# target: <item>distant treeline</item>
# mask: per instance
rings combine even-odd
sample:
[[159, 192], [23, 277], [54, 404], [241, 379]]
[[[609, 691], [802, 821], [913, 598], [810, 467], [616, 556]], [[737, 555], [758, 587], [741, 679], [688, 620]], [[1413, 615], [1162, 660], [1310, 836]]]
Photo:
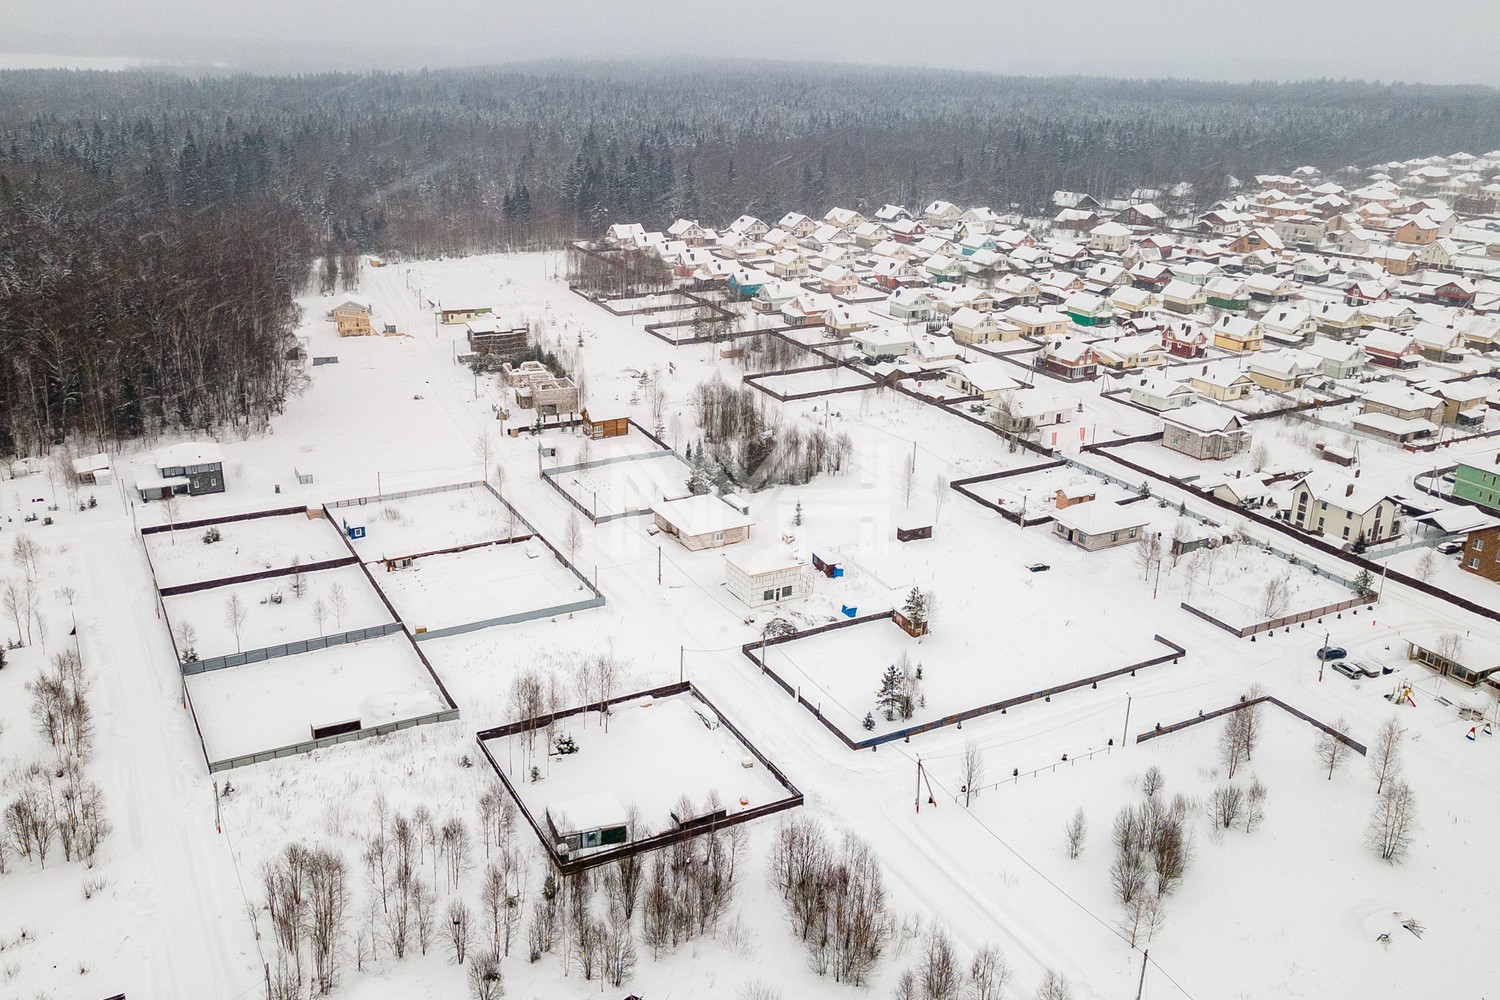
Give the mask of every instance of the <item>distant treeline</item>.
[[0, 73], [0, 453], [37, 453], [75, 430], [101, 445], [162, 427], [255, 426], [280, 406], [291, 386], [284, 342], [294, 323], [292, 303], [320, 254], [369, 250], [424, 256], [550, 246], [624, 220], [660, 227], [682, 215], [718, 225], [745, 212], [773, 221], [785, 212], [945, 200], [1042, 211], [1056, 188], [1110, 195], [1187, 180], [1203, 203], [1222, 195], [1226, 178], [1313, 164], [1326, 168], [1465, 149], [1478, 154], [1500, 146], [1500, 95], [1490, 88], [1383, 86], [1327, 81], [1283, 85], [1013, 78], [969, 74], [736, 63], [721, 67], [624, 66], [265, 78], [33, 71]]

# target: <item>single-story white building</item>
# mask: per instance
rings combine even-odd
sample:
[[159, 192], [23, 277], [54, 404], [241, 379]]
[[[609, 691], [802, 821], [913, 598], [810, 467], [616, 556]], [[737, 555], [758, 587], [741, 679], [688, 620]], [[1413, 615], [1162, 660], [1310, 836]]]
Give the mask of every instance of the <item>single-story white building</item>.
[[1150, 515], [1146, 511], [1154, 505], [1147, 503], [1122, 505], [1097, 499], [1087, 502], [1074, 504], [1053, 513], [1054, 532], [1058, 537], [1087, 550], [1092, 551], [1138, 541], [1150, 521]]
[[652, 509], [656, 526], [665, 533], [676, 537], [685, 548], [693, 551], [737, 543], [748, 539], [754, 520], [713, 494], [704, 494], [656, 503]]
[[726, 586], [730, 592], [749, 607], [754, 608], [807, 596], [811, 591], [811, 574], [806, 564], [783, 545], [782, 546], [746, 547], [726, 555]]

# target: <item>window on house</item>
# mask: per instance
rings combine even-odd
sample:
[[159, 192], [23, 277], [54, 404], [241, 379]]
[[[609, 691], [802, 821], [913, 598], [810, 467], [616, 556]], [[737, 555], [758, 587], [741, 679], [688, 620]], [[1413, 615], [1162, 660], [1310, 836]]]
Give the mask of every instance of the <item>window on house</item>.
[[716, 542], [723, 542], [726, 533], [722, 532], [715, 532], [712, 539]]
[[790, 585], [780, 587], [779, 598], [783, 599], [791, 597], [793, 593], [793, 587]]
[[776, 599], [776, 593], [775, 589], [770, 589], [763, 591], [763, 600], [768, 601], [772, 601]]
[[1481, 538], [1475, 538], [1472, 547], [1474, 551], [1483, 551], [1484, 547], [1484, 540]]
[[1468, 562], [1468, 567], [1471, 569], [1478, 569], [1479, 561], [1478, 557], [1471, 557]]

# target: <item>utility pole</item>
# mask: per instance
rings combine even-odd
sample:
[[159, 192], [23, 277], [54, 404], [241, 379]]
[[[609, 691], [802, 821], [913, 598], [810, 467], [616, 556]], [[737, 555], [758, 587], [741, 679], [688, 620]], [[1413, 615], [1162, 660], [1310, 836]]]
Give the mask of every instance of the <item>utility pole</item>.
[[658, 585], [660, 586], [662, 582], [662, 550], [660, 544], [658, 547]]
[[685, 647], [680, 644], [679, 651], [679, 683], [685, 681]]
[[1129, 718], [1131, 708], [1132, 698], [1127, 692], [1127, 704], [1121, 744], [1123, 749], [1128, 744]]
[[916, 813], [920, 813], [922, 775], [922, 763], [920, 757], [917, 758], [917, 773], [915, 803]]
[[1143, 957], [1140, 977], [1136, 996], [1136, 1000], [1141, 1000], [1143, 995], [1145, 974], [1147, 961], [1149, 957], [1149, 949], [1143, 950]]

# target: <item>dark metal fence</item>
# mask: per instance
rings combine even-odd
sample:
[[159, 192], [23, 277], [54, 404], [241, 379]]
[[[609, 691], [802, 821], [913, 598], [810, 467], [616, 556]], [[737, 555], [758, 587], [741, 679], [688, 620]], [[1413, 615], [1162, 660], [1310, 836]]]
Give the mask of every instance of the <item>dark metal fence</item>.
[[[478, 747], [536, 835], [555, 868], [563, 875], [571, 875], [625, 858], [656, 850], [696, 837], [800, 806], [804, 800], [802, 794], [776, 765], [752, 743], [690, 682], [679, 683], [629, 694], [476, 732]], [[610, 706], [644, 698], [664, 698], [688, 693], [704, 705], [735, 738], [776, 780], [788, 794], [783, 798], [719, 818], [632, 841], [620, 847], [579, 857], [560, 858], [554, 848], [553, 839], [530, 809], [487, 745], [487, 741], [520, 735], [548, 727], [558, 720], [593, 711], [604, 711]]]
[[1253, 699], [1246, 699], [1210, 712], [1201, 712], [1198, 716], [1164, 726], [1158, 725], [1153, 729], [1137, 735], [1135, 742], [1140, 743], [1181, 731], [1257, 704], [1268, 703], [1310, 724], [1344, 744], [1362, 756], [1367, 755], [1367, 747], [1347, 735], [1272, 696], [1264, 695]]

